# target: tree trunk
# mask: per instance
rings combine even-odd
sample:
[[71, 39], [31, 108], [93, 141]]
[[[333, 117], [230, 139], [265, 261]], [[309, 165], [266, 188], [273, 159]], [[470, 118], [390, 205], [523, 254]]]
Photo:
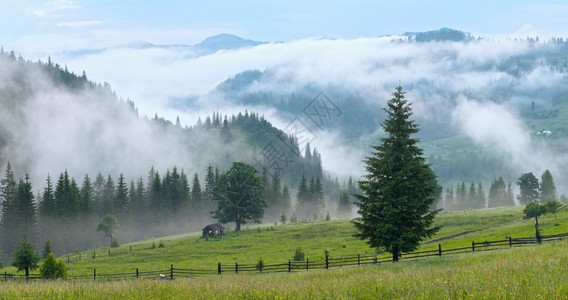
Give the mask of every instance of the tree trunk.
[[393, 250], [392, 252], [393, 258], [393, 262], [398, 262], [399, 258], [399, 252], [398, 245], [394, 245], [396, 246], [393, 246]]
[[235, 216], [236, 230], [234, 231], [240, 231], [241, 229], [241, 225], [240, 216], [238, 212], [238, 207], [237, 210], [235, 214]]
[[29, 280], [29, 268], [27, 267], [25, 267], [25, 272], [26, 280]]

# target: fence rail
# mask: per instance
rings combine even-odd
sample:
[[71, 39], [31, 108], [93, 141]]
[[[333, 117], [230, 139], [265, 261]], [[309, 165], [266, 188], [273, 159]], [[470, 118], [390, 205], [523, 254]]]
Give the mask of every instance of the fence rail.
[[[339, 257], [330, 257], [326, 255], [324, 259], [297, 261], [290, 261], [286, 263], [266, 264], [262, 263], [252, 264], [217, 264], [216, 268], [207, 269], [189, 268], [174, 268], [173, 264], [167, 269], [142, 271], [137, 268], [132, 272], [108, 273], [98, 273], [95, 268], [91, 274], [73, 274], [66, 278], [70, 280], [111, 280], [145, 278], [172, 279], [182, 277], [191, 277], [244, 272], [282, 272], [305, 271], [317, 269], [324, 269], [347, 266], [355, 266], [369, 264], [379, 264], [393, 261], [387, 255], [380, 255], [358, 254]], [[442, 249], [442, 245], [438, 244], [438, 250], [419, 251], [404, 253], [398, 259], [402, 261], [422, 259], [428, 257], [469, 253], [481, 251], [492, 251], [537, 244], [545, 242], [553, 242], [562, 240], [568, 237], [568, 233], [533, 237], [524, 237], [490, 241], [477, 242], [473, 241], [471, 246], [446, 249]], [[4, 273], [0, 275], [0, 280], [21, 280], [40, 279], [39, 274], [31, 274], [28, 278], [24, 275]], [[92, 260], [96, 258], [96, 252], [93, 252]], [[113, 255], [109, 249], [107, 255]], [[69, 255], [66, 260], [71, 260]], [[78, 255], [80, 261], [82, 255]], [[131, 246], [129, 252], [133, 251]]]

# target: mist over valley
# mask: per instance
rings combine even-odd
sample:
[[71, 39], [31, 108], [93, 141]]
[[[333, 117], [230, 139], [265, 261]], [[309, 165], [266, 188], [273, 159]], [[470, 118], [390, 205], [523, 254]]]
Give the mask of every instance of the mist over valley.
[[[93, 228], [102, 215], [115, 212], [121, 224], [120, 240], [125, 241], [197, 230], [213, 220], [210, 213], [215, 207], [210, 191], [214, 173], [223, 173], [235, 162], [244, 162], [254, 166], [265, 182], [273, 188], [263, 220], [270, 223], [294, 216], [301, 220], [354, 216], [338, 211], [342, 192], [357, 193], [356, 181], [365, 174], [363, 160], [384, 135], [380, 126], [385, 118], [384, 108], [396, 86], [401, 85], [413, 107], [413, 117], [421, 130], [417, 137], [442, 189], [459, 187], [459, 182], [483, 184], [488, 191], [491, 182], [502, 176], [506, 182], [515, 182], [521, 173], [532, 172], [538, 176], [548, 169], [554, 176], [559, 194], [565, 193], [568, 178], [562, 172], [568, 162], [566, 154], [568, 42], [561, 38], [542, 40], [537, 37], [506, 39], [488, 38], [445, 28], [435, 31], [366, 38], [342, 39], [311, 38], [285, 42], [259, 42], [225, 34], [214, 36], [194, 45], [161, 45], [140, 41], [114, 47], [65, 51], [50, 54], [33, 62], [11, 50], [3, 49], [0, 59], [0, 164], [3, 169], [10, 163], [16, 180], [28, 175], [39, 211], [50, 176], [54, 190], [60, 178], [67, 176], [79, 195], [87, 176], [94, 184], [99, 177], [97, 199], [86, 208], [77, 203], [75, 213], [88, 208], [89, 218], [76, 217], [82, 224], [65, 235], [80, 236], [80, 248], [107, 243]], [[323, 195], [319, 206], [302, 215], [294, 213], [303, 175], [310, 189], [319, 189]], [[49, 238], [58, 252], [71, 251], [73, 246], [65, 243], [65, 236], [36, 232], [37, 241], [43, 243]], [[117, 192], [121, 184], [129, 197], [125, 205], [115, 204], [116, 195], [104, 196], [104, 188]], [[162, 190], [161, 199], [165, 204], [156, 204], [150, 197], [157, 174]], [[174, 201], [167, 187], [178, 186], [183, 196]], [[54, 213], [53, 224], [64, 224], [60, 216]], [[440, 194], [439, 208], [445, 205]]]

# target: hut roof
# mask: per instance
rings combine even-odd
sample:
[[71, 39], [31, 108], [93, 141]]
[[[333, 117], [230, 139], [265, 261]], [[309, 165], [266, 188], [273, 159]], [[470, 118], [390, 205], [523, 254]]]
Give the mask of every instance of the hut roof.
[[203, 228], [203, 230], [207, 229], [216, 231], [219, 230], [224, 229], [224, 225], [223, 227], [220, 223], [214, 223], [216, 224], [211, 224], [206, 226], [206, 227]]

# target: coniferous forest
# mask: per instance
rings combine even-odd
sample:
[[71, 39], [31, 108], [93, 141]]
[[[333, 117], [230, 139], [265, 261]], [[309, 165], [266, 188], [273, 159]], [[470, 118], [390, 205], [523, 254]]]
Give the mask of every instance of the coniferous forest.
[[[31, 114], [29, 106], [37, 95], [48, 90], [61, 90], [68, 95], [90, 94], [89, 99], [78, 96], [64, 103], [69, 110], [88, 101], [113, 113], [110, 118], [126, 118], [142, 127], [147, 127], [153, 143], [163, 143], [170, 147], [184, 147], [184, 152], [176, 152], [180, 157], [166, 157], [171, 153], [165, 153], [157, 160], [161, 167], [150, 164], [143, 166], [148, 159], [133, 162], [140, 168], [146, 168], [145, 172], [135, 172], [122, 161], [129, 158], [112, 158], [107, 149], [90, 142], [101, 138], [94, 133], [85, 143], [100, 150], [92, 155], [87, 154], [76, 158], [88, 162], [88, 170], [82, 175], [73, 175], [85, 169], [73, 169], [74, 164], [64, 165], [60, 169], [44, 168], [45, 174], [38, 174], [36, 160], [14, 158], [10, 153], [24, 148], [11, 148], [17, 136], [9, 130], [10, 123], [4, 124], [0, 133], [0, 161], [3, 165], [0, 199], [2, 206], [0, 217], [0, 244], [5, 256], [9, 256], [25, 234], [36, 247], [50, 247], [56, 254], [108, 245], [112, 242], [95, 229], [104, 216], [111, 215], [117, 220], [119, 228], [113, 238], [118, 243], [197, 230], [214, 221], [211, 213], [217, 208], [211, 194], [222, 173], [229, 167], [231, 162], [241, 159], [254, 166], [262, 180], [267, 205], [263, 220], [267, 222], [279, 222], [321, 219], [330, 214], [351, 218], [351, 206], [345, 203], [345, 193], [356, 191], [352, 180], [342, 183], [323, 171], [321, 154], [308, 143], [299, 143], [297, 137], [274, 127], [259, 114], [247, 111], [229, 116], [216, 112], [191, 126], [181, 126], [179, 118], [174, 123], [156, 115], [152, 118], [138, 116], [137, 109], [132, 101], [119, 99], [107, 83], [99, 84], [89, 81], [84, 71], [80, 77], [50, 60], [46, 62], [31, 62], [1, 49], [0, 62], [13, 70], [11, 79], [18, 84], [1, 86], [0, 93], [3, 107], [22, 115]], [[24, 118], [12, 121], [25, 128], [30, 121]], [[129, 139], [123, 140], [111, 147], [129, 146]], [[108, 130], [123, 131], [120, 125], [110, 124]], [[50, 133], [58, 128], [50, 128], [50, 119], [43, 120]], [[30, 74], [42, 81], [42, 85], [31, 82]], [[203, 155], [215, 148], [224, 149], [208, 156]], [[55, 152], [67, 152], [59, 143]], [[174, 162], [164, 168], [161, 159]], [[342, 206], [338, 204], [342, 189], [344, 198]], [[135, 145], [138, 151], [145, 151], [143, 144]], [[187, 158], [186, 152], [196, 157], [192, 160]], [[98, 122], [112, 122], [105, 118]], [[48, 105], [59, 105], [55, 100]], [[136, 144], [139, 137], [132, 137]], [[95, 169], [98, 164], [102, 171]], [[102, 130], [98, 127], [89, 130]]]

